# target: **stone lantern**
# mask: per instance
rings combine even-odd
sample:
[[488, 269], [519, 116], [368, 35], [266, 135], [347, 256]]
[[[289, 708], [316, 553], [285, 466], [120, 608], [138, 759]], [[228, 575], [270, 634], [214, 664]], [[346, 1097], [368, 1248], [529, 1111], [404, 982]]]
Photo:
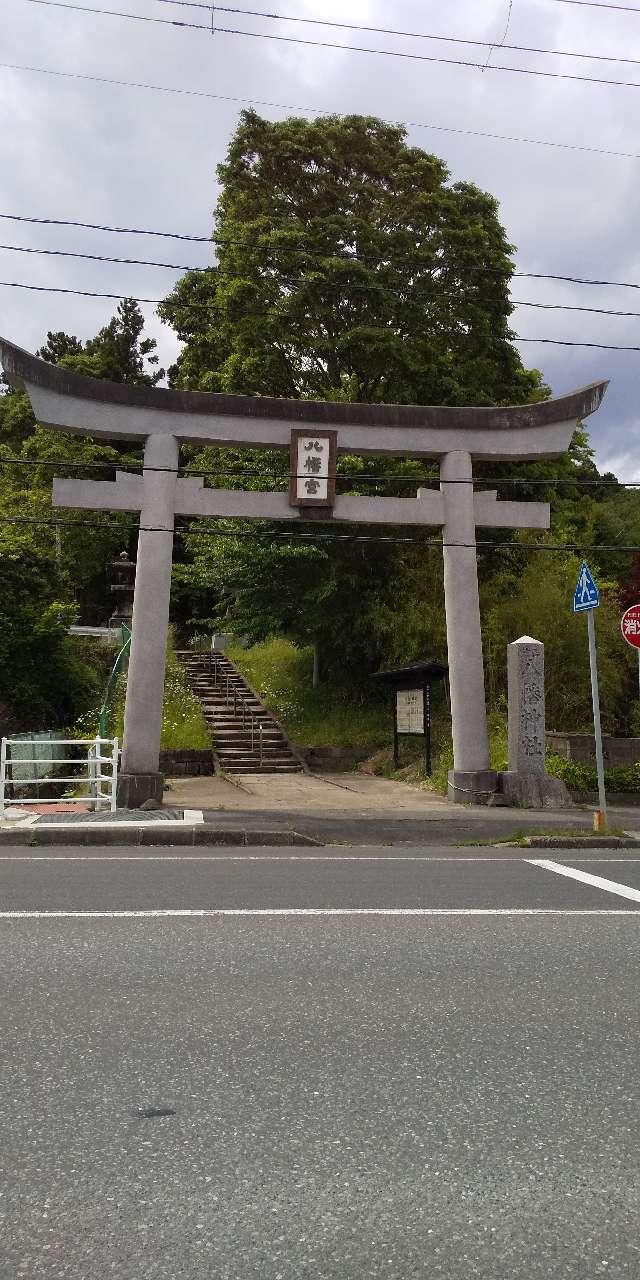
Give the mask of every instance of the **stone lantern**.
[[115, 596], [114, 609], [109, 621], [110, 628], [117, 629], [125, 625], [131, 632], [136, 568], [135, 562], [131, 561], [126, 551], [122, 551], [117, 559], [109, 565], [111, 579], [110, 592]]

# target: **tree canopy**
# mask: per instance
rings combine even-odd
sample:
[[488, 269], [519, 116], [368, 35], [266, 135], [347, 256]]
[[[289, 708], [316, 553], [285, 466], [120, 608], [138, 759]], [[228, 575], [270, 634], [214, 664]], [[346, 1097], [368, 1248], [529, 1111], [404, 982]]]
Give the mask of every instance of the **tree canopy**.
[[[119, 551], [132, 545], [129, 519], [120, 514], [82, 513], [77, 524], [71, 512], [54, 512], [51, 504], [52, 476], [87, 474], [107, 480], [115, 467], [127, 461], [139, 461], [138, 455], [129, 453], [126, 445], [110, 444], [45, 428], [35, 422], [26, 393], [8, 388], [0, 398], [0, 718], [6, 726], [36, 728], [69, 723], [96, 693], [95, 677], [69, 641], [68, 627], [82, 612], [82, 622], [105, 622], [112, 609], [105, 569]], [[155, 340], [143, 336], [144, 321], [136, 301], [125, 298], [108, 324], [86, 342], [63, 332], [50, 332], [38, 355], [90, 376], [131, 383], [154, 384], [164, 373], [156, 367]], [[52, 528], [52, 518], [67, 522], [68, 528]], [[96, 463], [95, 472], [81, 468]]]
[[245, 110], [218, 175], [222, 188], [215, 216], [216, 265], [204, 273], [187, 273], [159, 309], [186, 344], [171, 375], [179, 386], [253, 394], [400, 403], [485, 404], [526, 402], [543, 394], [538, 372], [524, 370], [509, 328], [512, 251], [498, 217], [496, 199], [469, 183], [452, 183], [442, 160], [406, 143], [406, 130], [371, 117], [337, 116], [269, 122]]

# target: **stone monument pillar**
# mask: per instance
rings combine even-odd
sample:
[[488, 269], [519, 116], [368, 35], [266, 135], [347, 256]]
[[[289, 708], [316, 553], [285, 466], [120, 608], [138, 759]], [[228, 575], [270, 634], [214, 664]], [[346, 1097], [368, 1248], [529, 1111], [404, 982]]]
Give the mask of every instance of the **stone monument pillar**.
[[524, 774], [542, 775], [545, 771], [545, 698], [544, 675], [544, 644], [528, 636], [524, 636], [507, 646], [508, 696], [508, 730], [509, 770]]
[[536, 808], [553, 808], [570, 806], [572, 802], [564, 783], [547, 775], [545, 771], [545, 710], [544, 645], [531, 637], [524, 636], [507, 646], [508, 694], [508, 736], [509, 770], [499, 775], [501, 793], [507, 804]]

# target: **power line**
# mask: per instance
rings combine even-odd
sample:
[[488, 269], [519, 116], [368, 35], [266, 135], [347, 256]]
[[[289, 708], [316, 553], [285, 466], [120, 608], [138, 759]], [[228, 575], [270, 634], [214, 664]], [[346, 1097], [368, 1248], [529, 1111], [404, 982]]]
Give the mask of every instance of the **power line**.
[[109, 263], [132, 265], [142, 265], [179, 271], [198, 272], [204, 272], [212, 269], [215, 264], [201, 266], [190, 264], [182, 264], [113, 256], [100, 255], [75, 251], [35, 247], [0, 244], [0, 250], [49, 256], [58, 256]]
[[[59, 256], [110, 263], [147, 266], [193, 273], [204, 273], [211, 270], [216, 265], [200, 266], [90, 254], [66, 250], [59, 250], [0, 244], [0, 250], [52, 256]], [[628, 318], [640, 318], [640, 312], [532, 301], [511, 298], [511, 306], [582, 312]], [[313, 280], [306, 283], [319, 283], [325, 288], [330, 288], [339, 292], [377, 292], [381, 286], [376, 284], [360, 284], [356, 282], [331, 282], [327, 280]], [[477, 298], [473, 301], [489, 305], [508, 300], [504, 298]], [[222, 278], [245, 278], [246, 273], [232, 272], [223, 268]], [[456, 298], [455, 292], [440, 290], [437, 297]], [[301, 282], [284, 279], [283, 283], [289, 287], [299, 286]], [[359, 262], [364, 260], [354, 257], [351, 261]], [[334, 255], [340, 260], [350, 261], [338, 255]], [[189, 305], [208, 305], [196, 302]], [[327, 254], [327, 259], [335, 256]], [[439, 284], [436, 278], [433, 284]]]
[[[141, 265], [192, 273], [204, 273], [219, 269], [223, 278], [245, 278], [246, 273], [230, 271], [227, 267], [220, 268], [218, 262], [202, 266], [152, 260], [144, 260], [115, 256], [99, 255], [67, 250], [56, 250], [34, 247], [0, 244], [0, 250], [51, 256], [60, 256], [116, 264]], [[631, 318], [640, 318], [639, 312], [533, 301], [511, 299], [512, 305], [542, 309], [577, 311]], [[264, 246], [267, 253], [290, 249], [295, 252], [299, 252], [312, 259], [340, 261], [347, 264], [380, 261], [372, 257], [350, 256], [330, 253], [322, 254], [292, 246]], [[559, 280], [582, 284], [594, 284], [618, 287], [639, 288], [640, 286], [626, 282], [599, 281], [563, 276], [536, 273], [514, 272], [511, 278], [537, 278]], [[380, 285], [352, 282], [331, 283], [325, 280], [318, 282], [341, 291], [377, 291]], [[507, 272], [478, 267], [469, 269], [464, 274], [485, 274], [489, 276], [506, 276]], [[409, 262], [418, 267], [423, 265], [405, 255], [394, 256], [396, 262]], [[504, 300], [500, 298], [480, 298], [474, 300], [490, 304]], [[292, 287], [300, 284], [299, 279], [294, 281], [283, 279], [283, 283]], [[446, 290], [441, 292], [440, 296], [457, 296]], [[246, 243], [242, 241], [230, 242], [220, 239], [219, 243]], [[193, 302], [189, 305], [207, 305]], [[433, 284], [439, 284], [436, 276]], [[385, 268], [391, 265], [380, 263]]]
[[[215, 26], [215, 34], [227, 34], [240, 37], [335, 50], [343, 52], [362, 53], [423, 63], [457, 66], [468, 69], [484, 70], [615, 87], [640, 88], [640, 82], [619, 81], [603, 77], [584, 76], [574, 73], [517, 67], [504, 64], [483, 64], [472, 60], [445, 58], [437, 55], [341, 44], [324, 40], [312, 40], [301, 37]], [[71, 3], [67, 0], [26, 0], [26, 2], [48, 7], [56, 7], [80, 12], [182, 28], [200, 30], [210, 33], [211, 29], [208, 25], [162, 18]]]
[[[338, 481], [383, 482], [393, 486], [397, 483], [445, 485], [503, 485], [549, 487], [558, 486], [604, 488], [640, 488], [640, 480], [626, 481], [581, 477], [474, 477], [470, 480], [464, 479], [441, 480], [438, 476], [413, 474], [408, 476], [337, 471], [336, 476]], [[0, 456], [0, 466], [36, 466], [71, 468], [78, 470], [116, 470], [140, 475], [143, 467], [145, 472], [158, 472], [164, 474], [176, 474], [173, 468], [144, 465], [143, 461], [133, 462], [114, 460], [74, 461], [63, 458], [51, 459]], [[267, 468], [241, 468], [229, 469], [221, 468], [188, 470], [184, 467], [178, 467], [181, 478], [217, 477], [221, 476], [237, 478], [255, 477], [274, 478], [287, 481], [291, 478], [298, 478], [295, 473]]]
[[[130, 228], [65, 219], [54, 219], [4, 213], [0, 213], [0, 219], [33, 224], [72, 227], [102, 231], [119, 234], [153, 236], [202, 243], [212, 243], [213, 236], [200, 236], [154, 229], [148, 229]], [[66, 74], [64, 73], [50, 73], [54, 74]]]
[[[65, 219], [56, 219], [4, 213], [0, 213], [0, 219], [33, 224], [83, 228], [127, 235], [154, 236], [221, 245], [234, 245], [254, 248], [246, 239], [215, 236], [199, 236], [147, 228], [130, 228]], [[553, 273], [515, 271], [511, 272], [482, 267], [474, 268], [467, 267], [465, 274], [481, 273], [497, 277], [539, 279], [605, 287], [640, 289], [640, 283], [624, 281], [599, 279]], [[5, 245], [0, 248], [92, 258], [106, 261], [158, 266], [187, 271], [210, 270], [217, 267], [217, 263], [202, 267], [198, 267], [160, 262], [80, 254]], [[372, 255], [352, 255], [322, 254], [294, 245], [277, 244], [262, 246], [269, 253], [301, 253], [310, 258], [342, 258], [346, 262], [376, 262], [380, 260]], [[414, 261], [407, 255], [396, 255], [397, 260]]]
[[560, 3], [571, 4], [582, 7], [600, 8], [613, 11], [640, 13], [640, 8], [624, 5], [605, 3], [604, 0], [554, 0], [554, 2]]
[[[32, 291], [115, 300], [121, 301], [127, 299], [143, 304], [160, 305], [165, 299], [153, 299], [124, 294], [76, 289], [64, 287], [35, 285], [23, 282], [7, 281], [0, 281], [0, 287], [17, 288]], [[640, 346], [634, 345], [610, 344], [550, 338], [514, 335], [514, 340], [518, 342], [556, 345], [626, 351], [640, 351]], [[588, 308], [568, 308], [570, 310], [592, 310]], [[530, 303], [521, 305], [537, 306], [542, 304]], [[610, 312], [610, 314], [635, 314]]]
[[[555, 49], [506, 43], [504, 39], [497, 41], [464, 38], [456, 36], [428, 33], [421, 31], [406, 31], [357, 23], [293, 15], [207, 3], [197, 0], [157, 0], [161, 3], [218, 13], [229, 13], [272, 20], [351, 31], [357, 31], [403, 38], [494, 49], [499, 48], [511, 51], [594, 61], [605, 61], [640, 65], [640, 60], [621, 56], [587, 53], [573, 50]], [[509, 12], [504, 35], [508, 34], [513, 0], [509, 0]]]
[[[62, 71], [19, 64], [0, 63], [0, 69], [40, 74], [56, 77], [183, 96], [189, 96], [225, 102], [314, 115], [331, 115], [332, 111], [323, 108], [277, 103], [263, 99], [219, 94], [204, 90], [165, 86], [76, 72]], [[634, 160], [640, 159], [640, 154], [580, 144], [564, 143], [551, 140], [533, 139], [459, 127], [437, 125], [423, 122], [383, 118], [384, 123], [410, 128], [423, 129], [457, 135], [470, 136], [523, 145], [541, 146], [575, 152], [603, 155]]]
[[[144, 526], [125, 522], [124, 527], [134, 532], [157, 533], [171, 533], [177, 536], [202, 538], [255, 539], [265, 538], [272, 542], [289, 538], [299, 542], [315, 541], [396, 544], [410, 544], [443, 548], [486, 548], [563, 553], [588, 552], [598, 551], [624, 553], [640, 553], [640, 545], [630, 545], [574, 543], [552, 544], [509, 541], [478, 540], [474, 542], [446, 542], [437, 538], [422, 538], [413, 536], [341, 534], [320, 532], [300, 533], [294, 530], [276, 533], [270, 530], [257, 531], [220, 529], [168, 528], [160, 526]], [[30, 525], [55, 527], [63, 529], [92, 527], [102, 530], [110, 528], [119, 533], [123, 531], [123, 522], [89, 520], [63, 521], [46, 518], [24, 517], [0, 517], [0, 525]]]
[[496, 43], [492, 42], [488, 52], [486, 62], [483, 71], [488, 68], [492, 54], [497, 47], [501, 48], [510, 47], [505, 45], [506, 38], [509, 30], [512, 14], [513, 4], [513, 0], [508, 0], [507, 16], [504, 31], [500, 40]]

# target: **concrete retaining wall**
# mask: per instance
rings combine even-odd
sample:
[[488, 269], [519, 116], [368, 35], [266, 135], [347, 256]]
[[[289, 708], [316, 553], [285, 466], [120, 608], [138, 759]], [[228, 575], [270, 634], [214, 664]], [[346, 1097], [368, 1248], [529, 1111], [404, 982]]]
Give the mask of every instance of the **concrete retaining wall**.
[[[577, 733], [546, 732], [546, 747], [569, 760], [580, 763], [595, 763], [595, 745], [593, 735]], [[603, 751], [605, 767], [616, 767], [633, 765], [640, 760], [640, 738], [634, 737], [623, 738], [603, 735]]]
[[213, 755], [211, 750], [183, 749], [185, 750], [161, 750], [159, 760], [159, 770], [166, 777], [197, 776], [209, 776], [214, 774]]
[[368, 758], [371, 754], [371, 748], [316, 746], [297, 747], [299, 755], [303, 758], [309, 769], [321, 772], [342, 771], [349, 771], [358, 763]]

